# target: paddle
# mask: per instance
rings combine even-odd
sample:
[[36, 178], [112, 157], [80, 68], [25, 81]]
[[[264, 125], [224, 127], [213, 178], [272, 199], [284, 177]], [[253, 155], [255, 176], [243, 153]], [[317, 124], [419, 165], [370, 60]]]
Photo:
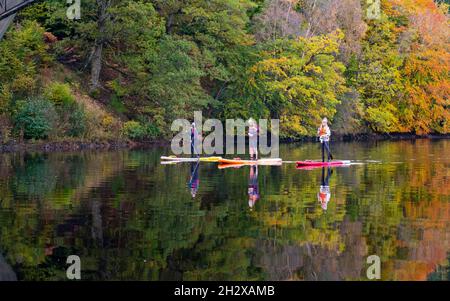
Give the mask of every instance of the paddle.
[[195, 173], [196, 173], [197, 170], [199, 166], [200, 161], [197, 161], [196, 165], [193, 172], [191, 174], [190, 180], [188, 184], [189, 186], [190, 187], [191, 187], [193, 178]]
[[194, 141], [195, 140], [191, 140], [191, 146], [193, 147], [194, 151], [197, 155], [198, 160], [200, 157], [200, 155], [197, 149], [196, 148]]

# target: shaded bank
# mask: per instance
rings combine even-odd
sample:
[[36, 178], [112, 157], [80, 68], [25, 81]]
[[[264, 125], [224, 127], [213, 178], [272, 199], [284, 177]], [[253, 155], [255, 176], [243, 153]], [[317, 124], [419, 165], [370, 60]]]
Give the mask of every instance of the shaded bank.
[[[392, 141], [401, 140], [429, 139], [450, 139], [450, 134], [431, 134], [427, 135], [407, 134], [402, 133], [380, 134], [371, 133], [349, 134], [336, 134], [332, 133], [332, 141], [346, 141], [344, 142], [359, 141], [363, 142], [366, 141], [377, 141], [394, 140]], [[283, 139], [282, 142], [287, 143], [292, 142], [296, 142], [307, 141], [312, 142], [317, 141], [317, 137], [305, 137], [297, 139]]]
[[[158, 146], [170, 146], [170, 140], [166, 139], [159, 139], [148, 141], [113, 140], [105, 141], [45, 141], [23, 142], [15, 142], [4, 144], [0, 144], [0, 153], [18, 152], [25, 151], [63, 152], [67, 152], [87, 150], [131, 149], [143, 149]], [[333, 141], [347, 142], [356, 141], [367, 141], [404, 140], [427, 139], [450, 139], [450, 134], [443, 135], [439, 134], [422, 135], [408, 134], [333, 134]], [[305, 137], [297, 139], [281, 139], [280, 143], [311, 142], [317, 141], [316, 137]]]
[[44, 141], [30, 142], [16, 143], [0, 144], [0, 153], [4, 153], [28, 151], [58, 152], [67, 152], [89, 150], [103, 150], [126, 149], [132, 149], [142, 147], [150, 147], [169, 144], [168, 142], [163, 140], [159, 140], [143, 142], [137, 142], [125, 140], [119, 140], [117, 141], [60, 141], [56, 142]]

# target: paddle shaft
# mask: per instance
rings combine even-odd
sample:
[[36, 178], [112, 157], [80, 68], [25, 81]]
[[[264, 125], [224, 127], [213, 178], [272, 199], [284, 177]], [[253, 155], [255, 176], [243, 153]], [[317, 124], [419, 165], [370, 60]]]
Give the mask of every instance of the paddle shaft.
[[197, 155], [197, 159], [198, 157], [199, 159], [200, 155], [197, 149], [196, 148], [194, 141], [195, 141], [195, 137], [194, 139], [191, 139], [191, 145], [194, 151]]
[[200, 161], [199, 160], [196, 164], [196, 165], [193, 172], [192, 171], [189, 183], [189, 187], [190, 186], [192, 185], [192, 181], [195, 173], [197, 172], [199, 165]]

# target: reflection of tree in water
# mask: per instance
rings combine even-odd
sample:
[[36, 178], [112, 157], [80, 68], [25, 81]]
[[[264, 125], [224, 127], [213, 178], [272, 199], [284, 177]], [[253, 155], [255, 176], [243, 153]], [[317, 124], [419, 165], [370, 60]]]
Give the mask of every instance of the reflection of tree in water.
[[15, 273], [11, 267], [6, 261], [0, 252], [0, 281], [16, 281], [17, 279], [17, 277]]
[[[105, 170], [112, 169], [99, 168], [99, 164], [105, 164], [112, 166], [119, 166], [121, 160], [117, 160], [117, 154], [110, 156], [111, 162], [106, 156], [106, 162], [101, 160], [98, 156], [92, 156], [88, 153], [78, 153], [77, 155], [65, 154], [19, 154], [3, 155], [2, 162], [14, 169], [15, 172], [9, 175], [10, 171], [2, 170], [2, 174], [6, 173], [7, 177], [0, 180], [10, 190], [0, 189], [0, 197], [2, 201], [0, 208], [0, 244], [7, 253], [7, 258], [22, 279], [51, 279], [57, 274], [54, 270], [55, 264], [65, 266], [65, 259], [50, 257], [61, 248], [71, 250], [70, 243], [65, 248], [67, 233], [73, 233], [78, 225], [84, 227], [86, 220], [76, 215], [70, 216], [79, 210], [79, 198], [87, 188], [101, 183]], [[112, 168], [114, 174], [118, 169]], [[95, 161], [89, 159], [95, 157]]]
[[[189, 166], [182, 165], [172, 168], [160, 166], [158, 152], [114, 152], [90, 154], [53, 154], [39, 158], [3, 157], [0, 168], [0, 245], [7, 261], [20, 279], [64, 279], [65, 257], [71, 254], [79, 254], [83, 261], [84, 279], [182, 279], [186, 280], [341, 279], [365, 279], [365, 256], [378, 253], [382, 259], [382, 279], [423, 279], [442, 276], [449, 248], [448, 189], [435, 186], [447, 181], [448, 172], [438, 171], [433, 164], [367, 165], [352, 169], [337, 169], [330, 183], [334, 198], [325, 213], [316, 202], [321, 172], [293, 173], [285, 168], [260, 168], [259, 173], [263, 199], [257, 203], [253, 212], [249, 212], [246, 200], [248, 173], [235, 171], [220, 173], [208, 166], [201, 170], [202, 186], [194, 201], [186, 187], [186, 179], [190, 174]], [[385, 156], [394, 150], [381, 144], [377, 150], [363, 149], [366, 153], [377, 152]], [[28, 180], [46, 178], [47, 184], [36, 183], [29, 191], [25, 186]], [[402, 152], [405, 157], [413, 156], [415, 147], [425, 147], [420, 143]], [[349, 187], [345, 180], [356, 184]]]
[[365, 240], [361, 234], [362, 226], [360, 222], [352, 222], [347, 219], [341, 223], [340, 233], [346, 248], [341, 252], [335, 248], [332, 249], [308, 242], [299, 245], [287, 244], [280, 244], [275, 241], [267, 240], [257, 240], [256, 247], [258, 254], [257, 265], [262, 267], [268, 276], [268, 280], [343, 280], [360, 279], [363, 271], [367, 248]]
[[396, 246], [397, 255], [386, 263], [387, 268], [392, 278], [400, 280], [427, 280], [429, 274], [435, 272], [439, 267], [445, 263], [448, 268], [448, 254], [450, 247], [450, 203], [447, 201], [442, 201], [434, 199], [430, 201], [414, 202], [407, 202], [404, 206], [404, 213], [406, 218], [403, 223], [399, 225]]
[[446, 265], [441, 265], [437, 266], [433, 272], [428, 275], [427, 280], [438, 281], [445, 281], [449, 279], [450, 279], [450, 252], [448, 252], [447, 255], [447, 260]]
[[12, 164], [15, 171], [14, 175], [11, 179], [11, 190], [16, 199], [17, 196], [22, 194], [31, 197], [37, 197], [41, 199], [54, 190], [56, 185], [57, 179], [58, 169], [47, 161], [48, 160], [48, 156], [44, 154], [26, 154], [22, 157], [16, 157]]

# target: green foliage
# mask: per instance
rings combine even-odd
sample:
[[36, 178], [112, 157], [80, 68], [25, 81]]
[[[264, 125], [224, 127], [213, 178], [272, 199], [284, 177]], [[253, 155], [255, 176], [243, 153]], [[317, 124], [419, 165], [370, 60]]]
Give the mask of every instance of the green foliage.
[[182, 40], [178, 40], [168, 37], [160, 42], [158, 54], [151, 58], [147, 69], [152, 71], [147, 77], [147, 85], [146, 91], [151, 99], [160, 101], [166, 104], [164, 108], [166, 112], [165, 119], [170, 123], [174, 118], [185, 117], [187, 112], [192, 112], [203, 107], [208, 104], [211, 100], [202, 88], [201, 83], [201, 79], [204, 74], [200, 68], [200, 54], [194, 43]]
[[57, 120], [57, 114], [53, 104], [48, 100], [40, 98], [33, 98], [26, 101], [18, 103], [18, 110], [14, 117], [14, 125], [16, 132], [23, 133], [23, 137], [27, 139], [47, 139], [53, 130]]
[[157, 127], [157, 125], [150, 121], [143, 115], [137, 117], [137, 119], [144, 129], [146, 134], [146, 138], [150, 139], [159, 137], [160, 135], [161, 137], [161, 132], [160, 128]]
[[140, 124], [139, 122], [135, 121], [129, 121], [123, 124], [123, 134], [128, 138], [134, 140], [143, 140], [146, 136], [147, 135], [145, 127]]
[[333, 120], [332, 129], [333, 127], [333, 132], [344, 135], [347, 134], [357, 134], [362, 133], [366, 130], [362, 123], [362, 117], [364, 113], [363, 105], [360, 98], [359, 94], [353, 88], [352, 90], [343, 94], [340, 99], [340, 104], [336, 108], [337, 112]]
[[7, 88], [12, 93], [22, 96], [26, 96], [33, 92], [36, 87], [37, 75], [39, 68], [51, 62], [51, 57], [47, 52], [47, 47], [43, 38], [44, 30], [37, 22], [29, 21], [25, 21], [16, 30], [12, 30], [7, 33], [0, 44], [0, 83], [2, 83], [2, 90]]
[[8, 85], [0, 85], [0, 115], [3, 114], [7, 113], [9, 109], [10, 103], [12, 99], [12, 94], [10, 90]]
[[365, 110], [364, 120], [369, 128], [376, 132], [399, 132], [398, 112], [397, 105], [403, 92], [404, 88], [402, 81], [401, 68], [403, 64], [403, 60], [396, 47], [396, 36], [394, 30], [394, 24], [385, 18], [378, 21], [374, 21], [369, 27], [367, 40], [363, 44], [363, 52], [356, 81], [357, 88], [361, 96]]
[[68, 122], [69, 126], [66, 134], [72, 137], [79, 137], [83, 136], [87, 129], [87, 118], [85, 110], [83, 106], [76, 104], [74, 104], [70, 113], [68, 117]]
[[119, 97], [114, 95], [114, 96], [111, 97], [111, 101], [110, 101], [109, 105], [115, 112], [120, 113], [125, 113], [127, 112], [127, 108], [124, 104], [120, 99]]
[[394, 116], [396, 109], [390, 105], [386, 105], [388, 106], [382, 108], [372, 107], [367, 108], [366, 113], [365, 120], [368, 122], [370, 127], [374, 132], [381, 133], [397, 132], [396, 130], [398, 127], [398, 119], [395, 115]]
[[122, 133], [128, 138], [132, 140], [142, 140], [155, 138], [160, 136], [161, 132], [159, 128], [153, 123], [146, 121], [141, 115], [140, 121], [134, 121], [134, 120], [126, 122], [123, 126]]
[[70, 86], [67, 84], [55, 82], [53, 82], [47, 86], [44, 91], [44, 95], [47, 99], [51, 101], [57, 106], [70, 106], [74, 104], [75, 100], [72, 94]]
[[168, 21], [166, 24], [166, 30], [168, 34], [180, 36], [187, 40], [195, 42], [199, 48], [202, 54], [203, 71], [207, 76], [205, 80], [207, 79], [214, 90], [219, 88], [214, 83], [221, 82], [226, 82], [232, 80], [235, 75], [232, 70], [236, 66], [235, 62], [239, 60], [238, 51], [241, 46], [251, 45], [253, 41], [253, 37], [247, 32], [247, 27], [249, 20], [247, 12], [256, 7], [254, 1], [246, 0], [213, 0], [209, 1], [189, 0], [185, 2], [177, 1], [154, 0], [155, 3], [163, 17]]
[[68, 36], [72, 32], [73, 28], [73, 22], [67, 18], [66, 14], [67, 10], [66, 2], [58, 0], [48, 0], [44, 1], [40, 1], [31, 6], [28, 7], [22, 11], [21, 10], [15, 19], [20, 22], [30, 20], [37, 22], [46, 29], [45, 30], [50, 32], [59, 38], [63, 38]]

